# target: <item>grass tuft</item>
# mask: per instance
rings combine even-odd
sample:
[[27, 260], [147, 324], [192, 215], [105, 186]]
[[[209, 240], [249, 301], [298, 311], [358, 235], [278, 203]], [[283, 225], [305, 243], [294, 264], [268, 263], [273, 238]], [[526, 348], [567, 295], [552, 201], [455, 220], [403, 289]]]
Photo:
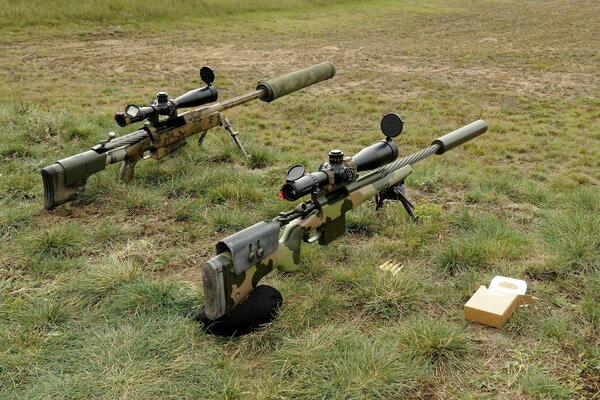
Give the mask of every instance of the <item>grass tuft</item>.
[[581, 314], [584, 320], [591, 325], [597, 329], [600, 328], [600, 302], [590, 294], [587, 294], [582, 297], [580, 304], [580, 308]]
[[274, 164], [276, 160], [272, 152], [265, 149], [257, 148], [253, 149], [246, 160], [246, 165], [253, 169], [260, 169]]
[[567, 273], [591, 273], [600, 270], [600, 236], [599, 232], [600, 222], [600, 216], [597, 212], [571, 211], [559, 211], [546, 214], [541, 221], [542, 233], [544, 239], [551, 249], [558, 257], [559, 261]]
[[207, 218], [210, 225], [210, 229], [215, 232], [232, 231], [243, 229], [255, 223], [252, 217], [249, 213], [240, 211], [222, 206], [214, 207], [209, 214], [208, 212]]
[[72, 257], [84, 250], [87, 243], [85, 240], [79, 224], [69, 223], [60, 223], [52, 227], [32, 232], [23, 239], [23, 246], [31, 255], [43, 257], [48, 256], [61, 258], [66, 257]]
[[526, 373], [522, 374], [519, 378], [518, 382], [524, 392], [528, 395], [535, 399], [567, 399], [571, 398], [572, 388], [545, 373], [540, 368], [529, 368]]
[[308, 332], [297, 338], [287, 340], [280, 349], [271, 354], [274, 379], [279, 381], [279, 395], [288, 398], [362, 399], [369, 398], [394, 398], [408, 396], [416, 387], [416, 377], [413, 367], [401, 362], [400, 353], [396, 350], [393, 342], [379, 340], [372, 335], [362, 334], [353, 327], [355, 322], [344, 327], [332, 326], [325, 326], [313, 332]]
[[354, 304], [362, 306], [368, 312], [386, 318], [397, 317], [408, 313], [418, 307], [423, 299], [424, 284], [415, 269], [403, 268], [395, 275], [391, 272], [379, 270], [370, 263], [361, 263], [360, 265], [350, 268], [343, 267], [333, 271], [333, 279], [344, 287], [348, 289], [349, 297]]
[[46, 331], [55, 329], [69, 318], [69, 309], [65, 304], [52, 300], [41, 300], [38, 298], [29, 303], [19, 319], [25, 329], [30, 330]]
[[481, 239], [477, 239], [472, 237], [455, 239], [442, 248], [435, 256], [434, 260], [437, 265], [450, 275], [454, 275], [463, 271], [473, 269], [480, 269], [489, 264], [490, 259], [485, 241]]
[[130, 237], [134, 232], [134, 230], [131, 226], [117, 223], [103, 218], [95, 228], [92, 234], [92, 243], [96, 246], [100, 248], [118, 243], [123, 241]]
[[470, 340], [466, 333], [457, 325], [443, 320], [417, 319], [402, 327], [399, 338], [402, 348], [403, 357], [437, 376], [458, 375], [466, 371], [468, 358], [472, 351]]
[[11, 202], [24, 202], [38, 198], [39, 196], [41, 186], [39, 175], [28, 172], [19, 171], [13, 174], [0, 174], [0, 200], [3, 200]]
[[178, 314], [182, 315], [184, 310], [194, 306], [196, 299], [188, 294], [179, 283], [162, 279], [161, 281], [140, 281], [123, 284], [118, 288], [110, 299], [110, 304], [109, 311], [113, 314], [136, 314], [157, 313]]
[[27, 226], [33, 218], [34, 214], [39, 211], [37, 205], [20, 206], [16, 207], [7, 205], [0, 205], [0, 237], [8, 237], [13, 233]]
[[153, 191], [133, 186], [130, 186], [126, 188], [125, 194], [122, 200], [123, 202], [123, 206], [129, 215], [137, 215], [144, 214], [155, 211], [161, 207], [164, 203], [164, 199]]
[[450, 221], [461, 230], [459, 239], [453, 239], [439, 250], [433, 257], [434, 261], [442, 270], [451, 275], [468, 270], [479, 270], [495, 262], [506, 260], [517, 260], [527, 255], [531, 248], [531, 241], [527, 236], [512, 226], [512, 222], [490, 215], [470, 215], [464, 211]]
[[88, 306], [93, 306], [116, 291], [120, 286], [138, 281], [142, 275], [141, 269], [136, 265], [129, 261], [121, 261], [114, 257], [109, 257], [100, 265], [92, 265], [87, 272], [81, 275], [70, 285], [69, 290], [75, 294], [80, 298], [83, 305]]

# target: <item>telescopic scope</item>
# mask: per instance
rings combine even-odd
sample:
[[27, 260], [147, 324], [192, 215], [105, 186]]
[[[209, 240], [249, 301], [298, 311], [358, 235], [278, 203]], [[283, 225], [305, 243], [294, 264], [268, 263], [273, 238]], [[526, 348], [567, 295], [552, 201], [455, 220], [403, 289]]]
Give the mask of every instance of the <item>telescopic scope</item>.
[[333, 150], [329, 152], [329, 162], [323, 163], [317, 172], [306, 174], [305, 167], [299, 164], [292, 167], [288, 170], [286, 182], [281, 189], [281, 194], [287, 201], [294, 201], [308, 194], [314, 193], [326, 187], [329, 191], [338, 185], [352, 182], [358, 178], [358, 172], [371, 170], [394, 161], [398, 156], [398, 146], [391, 140], [402, 132], [403, 126], [403, 120], [396, 114], [388, 114], [381, 120], [381, 130], [387, 138], [363, 149], [352, 157], [344, 157], [344, 153], [340, 150]]
[[152, 123], [158, 122], [159, 115], [167, 116], [173, 119], [177, 114], [176, 110], [180, 108], [196, 107], [218, 100], [218, 93], [217, 88], [211, 85], [215, 77], [213, 72], [209, 67], [205, 66], [200, 69], [200, 77], [206, 86], [192, 90], [172, 100], [169, 99], [167, 92], [158, 92], [156, 99], [150, 106], [144, 107], [139, 107], [133, 104], [129, 105], [125, 108], [124, 112], [115, 114], [114, 118], [119, 126], [124, 127], [132, 123], [140, 122], [146, 119], [150, 119]]

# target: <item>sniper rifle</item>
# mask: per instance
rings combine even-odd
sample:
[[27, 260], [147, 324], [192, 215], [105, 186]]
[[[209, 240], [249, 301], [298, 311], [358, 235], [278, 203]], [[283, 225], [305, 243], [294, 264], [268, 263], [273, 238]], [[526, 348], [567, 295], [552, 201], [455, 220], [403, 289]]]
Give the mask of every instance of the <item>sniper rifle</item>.
[[[203, 141], [209, 129], [220, 126], [226, 129], [243, 155], [247, 155], [237, 137], [238, 133], [232, 129], [230, 122], [221, 112], [256, 99], [269, 102], [298, 90], [331, 78], [335, 75], [335, 66], [328, 61], [301, 70], [264, 81], [260, 81], [254, 91], [223, 101], [206, 105], [217, 100], [218, 94], [216, 87], [212, 85], [215, 75], [209, 67], [200, 68], [200, 77], [206, 85], [188, 92], [172, 100], [166, 92], [158, 92], [156, 99], [149, 106], [143, 107], [128, 105], [123, 113], [117, 113], [114, 118], [118, 125], [123, 127], [136, 122], [145, 122], [141, 129], [117, 138], [115, 132], [110, 132], [108, 137], [87, 151], [61, 160], [41, 170], [44, 186], [45, 208], [49, 210], [57, 206], [75, 199], [79, 193], [85, 189], [87, 178], [105, 169], [106, 165], [123, 162], [119, 174], [121, 180], [128, 181], [133, 178], [135, 165], [140, 160], [149, 158], [160, 159], [185, 145], [189, 136], [199, 133], [199, 145]], [[179, 114], [178, 109], [202, 106]]]
[[[257, 286], [261, 279], [276, 268], [282, 271], [293, 271], [300, 268], [300, 252], [302, 241], [326, 245], [345, 234], [345, 213], [374, 196], [377, 209], [381, 208], [385, 200], [396, 200], [401, 202], [412, 220], [417, 221], [412, 211], [413, 207], [404, 194], [404, 181], [411, 172], [413, 164], [433, 154], [442, 154], [484, 133], [487, 129], [486, 121], [479, 120], [434, 140], [429, 147], [398, 160], [398, 146], [391, 140], [402, 132], [403, 122], [397, 114], [388, 114], [381, 120], [381, 127], [386, 139], [365, 148], [352, 157], [345, 157], [341, 150], [329, 151], [329, 160], [321, 165], [318, 172], [307, 173], [303, 165], [296, 165], [288, 170], [286, 182], [281, 188], [280, 197], [292, 202], [310, 194], [311, 199], [299, 204], [289, 212], [283, 212], [271, 220], [263, 221], [223, 239], [216, 244], [216, 256], [202, 264], [204, 295], [204, 306], [194, 315], [210, 333], [226, 336], [244, 334], [271, 320], [282, 301], [281, 293], [266, 285]], [[359, 172], [371, 170], [359, 177]]]

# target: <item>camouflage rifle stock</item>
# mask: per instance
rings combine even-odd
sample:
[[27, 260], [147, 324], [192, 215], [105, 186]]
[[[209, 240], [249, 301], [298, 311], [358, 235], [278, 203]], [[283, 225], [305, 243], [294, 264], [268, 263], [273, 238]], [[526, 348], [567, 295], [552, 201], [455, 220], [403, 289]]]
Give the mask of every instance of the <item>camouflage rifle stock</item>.
[[[216, 256], [204, 263], [202, 267], [205, 304], [203, 310], [207, 319], [212, 321], [227, 318], [228, 313], [248, 297], [262, 278], [276, 268], [283, 271], [292, 271], [300, 268], [300, 249], [302, 241], [325, 245], [345, 234], [345, 213], [374, 196], [379, 209], [385, 199], [400, 200], [413, 220], [412, 205], [404, 195], [403, 180], [411, 173], [413, 164], [433, 154], [441, 154], [484, 133], [488, 129], [485, 121], [479, 120], [434, 140], [428, 148], [398, 160], [398, 149], [392, 138], [400, 134], [404, 122], [395, 114], [388, 114], [382, 120], [381, 127], [387, 138], [362, 150], [352, 157], [345, 157], [341, 151], [335, 149], [329, 153], [329, 162], [322, 164], [318, 172], [306, 174], [303, 166], [297, 165], [290, 169], [280, 194], [282, 198], [292, 201], [311, 193], [311, 200], [301, 203], [289, 212], [281, 213], [272, 220], [263, 221], [221, 240], [216, 246]], [[359, 178], [358, 172], [372, 170]], [[283, 231], [279, 238], [281, 227]]]
[[[41, 170], [44, 186], [45, 209], [50, 209], [74, 199], [84, 188], [88, 177], [103, 170], [106, 165], [123, 162], [118, 177], [124, 181], [132, 179], [135, 165], [139, 160], [149, 158], [160, 159], [185, 145], [189, 136], [200, 133], [199, 144], [204, 140], [207, 130], [221, 125], [227, 130], [242, 153], [246, 154], [227, 118], [221, 114], [225, 110], [258, 99], [269, 102], [293, 92], [335, 76], [335, 66], [329, 62], [324, 62], [305, 69], [264, 81], [260, 81], [254, 91], [223, 101], [208, 105], [204, 104], [216, 101], [218, 97], [217, 89], [211, 85], [214, 79], [214, 73], [207, 66], [200, 69], [200, 75], [206, 86], [191, 91], [173, 100], [169, 100], [167, 93], [159, 92], [155, 101], [149, 107], [127, 106], [125, 112], [115, 114], [115, 120], [121, 127], [136, 122], [146, 121], [141, 129], [118, 138], [112, 131], [107, 140], [102, 141], [87, 151], [61, 160]], [[178, 114], [177, 110], [181, 108], [202, 106], [204, 106]]]

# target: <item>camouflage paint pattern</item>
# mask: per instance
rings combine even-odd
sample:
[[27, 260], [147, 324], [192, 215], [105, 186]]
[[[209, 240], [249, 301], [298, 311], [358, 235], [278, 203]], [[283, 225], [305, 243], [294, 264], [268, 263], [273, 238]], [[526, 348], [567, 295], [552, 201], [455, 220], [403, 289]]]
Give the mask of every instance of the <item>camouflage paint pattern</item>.
[[267, 89], [267, 94], [260, 98], [264, 101], [270, 102], [278, 98], [303, 88], [333, 77], [336, 71], [334, 65], [330, 62], [324, 62], [314, 66], [265, 81], [260, 81], [256, 89]]
[[159, 159], [184, 146], [188, 137], [198, 133], [204, 132], [221, 124], [221, 111], [258, 99], [272, 98], [271, 100], [313, 84], [333, 77], [335, 70], [332, 63], [322, 63], [303, 70], [266, 81], [255, 90], [243, 95], [185, 112], [169, 120], [160, 122], [156, 127], [147, 122], [142, 129], [112, 140], [105, 140], [94, 146], [88, 151], [59, 161], [41, 170], [44, 186], [45, 209], [50, 209], [72, 200], [84, 189], [88, 177], [104, 169], [105, 165], [124, 162], [119, 174], [120, 179], [128, 181], [133, 178], [135, 165], [138, 161], [148, 157]]
[[[412, 167], [407, 165], [386, 175], [376, 170], [341, 188], [337, 196], [333, 193], [322, 194], [317, 199], [318, 208], [307, 216], [295, 219], [285, 226], [284, 230], [279, 240], [279, 244], [275, 251], [240, 274], [236, 276], [229, 252], [224, 253], [228, 261], [224, 269], [223, 284], [227, 304], [226, 312], [248, 297], [261, 279], [276, 268], [282, 271], [294, 271], [300, 268], [300, 253], [302, 241], [309, 240], [308, 235], [315, 230], [319, 236], [319, 230], [325, 230], [335, 221], [344, 216], [347, 212], [391, 186], [405, 179], [412, 171]], [[332, 233], [337, 237], [343, 236], [346, 228], [336, 223], [337, 232]], [[205, 297], [205, 303], [210, 304], [219, 300]], [[216, 315], [209, 318], [216, 319], [222, 315]], [[213, 293], [218, 297], [222, 293]], [[223, 257], [222, 253], [215, 257]]]

